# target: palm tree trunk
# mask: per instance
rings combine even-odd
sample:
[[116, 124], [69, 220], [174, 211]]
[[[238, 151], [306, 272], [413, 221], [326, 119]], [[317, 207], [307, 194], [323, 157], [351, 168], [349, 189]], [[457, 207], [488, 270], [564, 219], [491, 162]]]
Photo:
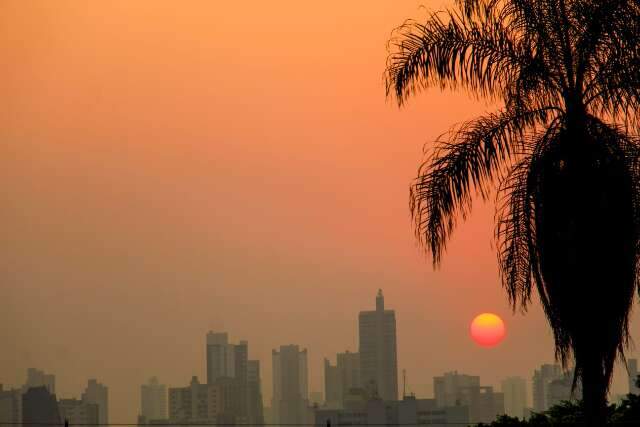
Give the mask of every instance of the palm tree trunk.
[[602, 362], [593, 356], [589, 356], [589, 361], [583, 365], [582, 380], [582, 390], [585, 424], [589, 427], [604, 426], [607, 422], [606, 416], [607, 410], [607, 400], [606, 393], [607, 387]]

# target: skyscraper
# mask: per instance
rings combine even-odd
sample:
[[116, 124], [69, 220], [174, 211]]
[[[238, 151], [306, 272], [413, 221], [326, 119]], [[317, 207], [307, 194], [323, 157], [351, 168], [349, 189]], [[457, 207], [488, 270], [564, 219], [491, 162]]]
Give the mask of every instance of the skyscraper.
[[359, 339], [360, 385], [373, 393], [377, 393], [380, 398], [390, 401], [397, 400], [398, 396], [397, 363], [396, 332], [396, 326], [395, 311], [384, 309], [384, 298], [381, 290], [379, 290], [376, 299], [376, 311], [364, 311], [359, 313]]
[[351, 389], [360, 387], [360, 354], [347, 351], [343, 353], [338, 353], [336, 359], [336, 365], [332, 366], [329, 360], [325, 359], [324, 364], [325, 386], [325, 402], [329, 408], [337, 408], [344, 407], [344, 399]]
[[228, 333], [219, 333], [209, 332], [206, 337], [206, 356], [207, 378], [207, 384], [213, 384], [219, 377], [226, 377], [231, 378], [235, 377], [235, 349], [233, 345], [228, 342]]
[[307, 349], [300, 350], [298, 345], [286, 345], [272, 351], [273, 375], [273, 389], [272, 408], [275, 423], [284, 424], [304, 424], [308, 422], [308, 386]]
[[141, 409], [140, 414], [147, 420], [159, 420], [167, 418], [167, 392], [165, 384], [160, 384], [156, 377], [152, 377], [147, 384], [141, 385]]
[[628, 359], [627, 363], [628, 373], [628, 389], [630, 394], [640, 394], [640, 389], [637, 385], [638, 376], [638, 372], [637, 359]]
[[504, 395], [505, 414], [513, 417], [524, 418], [527, 404], [526, 379], [519, 377], [510, 377], [505, 379], [501, 383], [501, 390]]
[[341, 386], [340, 377], [337, 365], [332, 365], [328, 358], [324, 358], [324, 372], [325, 394], [325, 403], [327, 408], [336, 409], [341, 408], [343, 404], [342, 388]]
[[238, 415], [248, 417], [248, 406], [247, 402], [248, 396], [248, 341], [240, 341], [238, 345], [233, 345], [234, 349], [234, 380], [236, 385], [236, 389], [238, 393], [237, 398]]
[[562, 372], [560, 366], [556, 364], [552, 365], [548, 364], [542, 364], [539, 369], [535, 370], [532, 379], [532, 388], [533, 408], [534, 412], [541, 412], [545, 411], [549, 408], [548, 399], [548, 387], [551, 382], [562, 377]]
[[108, 424], [108, 388], [102, 384], [98, 383], [95, 379], [90, 379], [84, 393], [82, 395], [82, 401], [86, 403], [96, 404], [98, 407], [98, 418], [100, 424]]
[[249, 423], [259, 425], [264, 423], [263, 404], [261, 388], [260, 364], [258, 360], [248, 360], [247, 365], [247, 406]]
[[206, 338], [207, 384], [211, 385], [218, 384], [222, 386], [226, 404], [225, 416], [234, 416], [240, 422], [248, 416], [248, 406], [247, 402], [248, 394], [247, 374], [248, 356], [248, 341], [242, 341], [238, 344], [229, 343], [228, 334], [209, 332]]

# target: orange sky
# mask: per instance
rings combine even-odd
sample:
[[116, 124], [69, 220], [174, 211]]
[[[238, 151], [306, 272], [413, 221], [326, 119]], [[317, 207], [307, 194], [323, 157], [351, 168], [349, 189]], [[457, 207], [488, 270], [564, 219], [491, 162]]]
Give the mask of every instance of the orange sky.
[[[309, 348], [311, 390], [322, 390], [321, 360], [340, 351], [357, 349], [357, 311], [373, 307], [376, 289], [383, 288], [388, 306], [398, 311], [399, 368], [407, 370], [410, 388], [421, 394], [431, 393], [431, 377], [451, 369], [482, 375], [483, 382], [495, 385], [508, 374], [530, 377], [535, 366], [552, 359], [552, 339], [537, 304], [527, 317], [511, 315], [500, 287], [491, 243], [493, 206], [478, 204], [472, 219], [457, 231], [441, 270], [434, 273], [416, 248], [408, 216], [408, 187], [421, 159], [422, 147], [454, 124], [490, 108], [459, 95], [430, 90], [400, 110], [385, 98], [382, 78], [389, 32], [406, 18], [425, 16], [419, 1], [230, 2], [208, 1], [4, 1], [0, 6], [0, 144], [2, 299], [0, 314], [0, 381], [10, 386], [22, 383], [27, 366], [39, 367], [58, 375], [58, 393], [78, 397], [87, 378], [95, 376], [111, 388], [111, 421], [131, 422], [138, 412], [138, 385], [154, 374], [172, 386], [186, 385], [192, 375], [204, 376], [204, 340], [207, 329], [227, 330], [234, 340], [249, 339], [250, 355], [262, 361], [265, 405], [271, 397], [270, 349], [282, 344], [296, 343]], [[468, 321], [484, 310], [496, 312], [506, 318], [507, 339], [495, 349], [481, 349], [468, 338]], [[626, 391], [622, 371], [618, 371], [615, 389]]]

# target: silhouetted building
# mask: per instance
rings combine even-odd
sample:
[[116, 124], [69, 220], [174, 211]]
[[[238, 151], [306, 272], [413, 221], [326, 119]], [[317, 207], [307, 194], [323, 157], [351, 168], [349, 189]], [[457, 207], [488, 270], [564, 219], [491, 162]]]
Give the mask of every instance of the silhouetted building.
[[254, 424], [264, 424], [263, 402], [261, 390], [260, 361], [256, 360], [248, 360], [247, 365], [247, 402], [249, 423]]
[[470, 422], [475, 423], [489, 423], [493, 421], [500, 415], [504, 415], [504, 397], [503, 393], [498, 393], [494, 392], [493, 387], [487, 386], [474, 387], [464, 390], [464, 396], [461, 403], [469, 408], [469, 414]]
[[235, 369], [236, 365], [235, 358], [235, 347], [228, 342], [228, 333], [219, 333], [209, 332], [206, 337], [207, 383], [212, 385], [218, 377], [227, 377], [231, 378], [235, 377]]
[[564, 401], [571, 401], [575, 402], [581, 394], [581, 387], [579, 381], [574, 392], [573, 387], [573, 383], [574, 371], [569, 371], [561, 374], [560, 377], [553, 380], [547, 385], [546, 395], [548, 408], [559, 404]]
[[241, 405], [246, 402], [246, 395], [247, 389], [243, 387], [233, 378], [229, 378], [221, 377], [216, 380], [214, 386], [218, 387], [222, 396], [223, 406], [222, 404], [221, 412], [224, 417], [226, 423], [246, 424], [249, 423], [248, 415], [245, 408]]
[[45, 386], [50, 393], [55, 394], [55, 375], [51, 374], [46, 374], [44, 371], [33, 368], [27, 368], [27, 378], [26, 382], [22, 388], [23, 392], [26, 392], [29, 388], [36, 387]]
[[277, 350], [272, 350], [273, 384], [272, 410], [275, 423], [282, 424], [305, 424], [309, 422], [308, 387], [307, 354], [307, 349], [302, 350], [296, 345], [286, 345]]
[[99, 406], [94, 403], [90, 403], [76, 399], [59, 399], [58, 406], [61, 420], [63, 421], [68, 420], [70, 425], [77, 425], [75, 426], [102, 424], [99, 419]]
[[324, 359], [325, 393], [325, 402], [327, 407], [332, 408], [340, 408], [344, 407], [344, 398], [352, 388], [360, 388], [360, 360], [359, 353], [352, 353], [348, 351], [344, 353], [338, 353], [335, 366], [331, 365], [330, 360]]
[[50, 392], [46, 386], [42, 386], [30, 387], [22, 396], [22, 421], [25, 425], [32, 424], [61, 424], [61, 419], [55, 394]]
[[469, 412], [469, 408], [465, 406], [454, 406], [441, 408], [437, 406], [435, 399], [417, 399], [413, 396], [405, 396], [402, 400], [397, 402], [397, 407], [398, 413], [397, 420], [397, 424], [402, 425], [423, 425], [436, 426], [465, 425], [470, 422]]
[[108, 424], [108, 389], [105, 385], [98, 383], [96, 379], [90, 379], [84, 392], [81, 397], [83, 402], [97, 405], [98, 409], [99, 424]]
[[0, 383], [0, 425], [5, 424], [14, 424], [22, 422], [22, 391], [19, 389], [4, 390], [3, 385]]
[[438, 407], [448, 407], [460, 405], [463, 397], [463, 390], [466, 389], [476, 387], [480, 387], [480, 377], [460, 374], [456, 371], [446, 373], [442, 376], [434, 377], [433, 381], [434, 391], [434, 396]]
[[519, 377], [510, 377], [503, 380], [501, 384], [501, 390], [504, 396], [504, 409], [506, 414], [513, 417], [524, 418], [527, 405], [527, 394], [526, 379]]
[[385, 310], [382, 290], [379, 290], [376, 299], [376, 311], [364, 311], [359, 313], [359, 347], [360, 385], [376, 393], [384, 400], [397, 400], [398, 396], [397, 365], [396, 326], [395, 312], [391, 310]]
[[493, 387], [484, 386], [480, 386], [480, 378], [476, 376], [463, 375], [456, 372], [449, 372], [440, 377], [434, 377], [434, 394], [437, 406], [442, 408], [447, 407], [464, 406], [468, 407], [469, 419], [471, 423], [478, 423], [482, 422], [487, 423], [493, 421], [499, 415], [504, 413], [504, 394], [494, 392]]
[[548, 400], [548, 384], [555, 380], [561, 378], [562, 374], [562, 371], [559, 365], [544, 364], [540, 366], [540, 368], [535, 370], [532, 379], [532, 385], [533, 411], [537, 413], [545, 411], [550, 407]]
[[368, 401], [373, 399], [377, 396], [372, 396], [369, 391], [364, 388], [360, 387], [361, 388], [354, 388], [350, 389], [346, 396], [344, 396], [343, 403], [343, 409], [354, 411], [360, 410]]
[[324, 372], [325, 394], [325, 401], [327, 408], [338, 409], [342, 408], [342, 402], [343, 398], [342, 393], [342, 388], [340, 382], [340, 376], [336, 365], [332, 365], [328, 358], [324, 358]]
[[247, 380], [248, 376], [248, 342], [243, 340], [238, 344], [234, 346], [234, 361], [235, 365], [234, 370], [235, 375], [234, 380], [238, 388], [237, 405], [238, 403], [238, 412], [237, 416], [248, 417], [249, 412], [248, 405], [248, 393], [249, 393]]
[[226, 393], [232, 393], [233, 397], [227, 394], [227, 402], [233, 402], [233, 407], [234, 417], [239, 418], [249, 418], [248, 398], [249, 392], [247, 380], [248, 350], [248, 341], [242, 341], [238, 344], [229, 344], [228, 333], [220, 333], [208, 332], [206, 340], [207, 374], [207, 384], [218, 384], [224, 386]]
[[[222, 387], [217, 384], [200, 384], [196, 376], [193, 376], [189, 386], [180, 388], [169, 388], [169, 420], [173, 423], [226, 423], [230, 421], [223, 416], [224, 407], [225, 405]], [[231, 419], [231, 424], [235, 421]]]
[[640, 394], [640, 389], [637, 385], [638, 377], [638, 368], [637, 359], [628, 359], [627, 363], [628, 375], [628, 389], [630, 394]]
[[469, 422], [468, 409], [463, 406], [444, 408], [438, 407], [434, 399], [417, 399], [412, 396], [406, 396], [402, 401], [384, 401], [378, 398], [369, 399], [358, 404], [342, 409], [329, 409], [323, 408], [315, 410], [315, 419], [314, 424], [319, 427], [323, 427], [330, 423], [332, 427], [362, 425], [392, 426], [399, 425], [427, 425], [437, 427], [443, 427], [449, 425], [467, 425]]
[[146, 420], [150, 420], [167, 419], [167, 390], [165, 385], [160, 383], [156, 377], [152, 377], [147, 384], [141, 385], [141, 415]]

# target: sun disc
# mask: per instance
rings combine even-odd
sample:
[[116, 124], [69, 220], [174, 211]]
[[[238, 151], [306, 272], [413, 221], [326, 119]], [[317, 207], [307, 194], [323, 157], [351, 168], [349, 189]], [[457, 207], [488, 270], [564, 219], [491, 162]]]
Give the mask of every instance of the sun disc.
[[470, 335], [475, 342], [481, 346], [486, 347], [493, 347], [500, 343], [504, 338], [506, 334], [506, 330], [504, 322], [500, 317], [492, 313], [482, 313], [474, 318], [470, 326]]

